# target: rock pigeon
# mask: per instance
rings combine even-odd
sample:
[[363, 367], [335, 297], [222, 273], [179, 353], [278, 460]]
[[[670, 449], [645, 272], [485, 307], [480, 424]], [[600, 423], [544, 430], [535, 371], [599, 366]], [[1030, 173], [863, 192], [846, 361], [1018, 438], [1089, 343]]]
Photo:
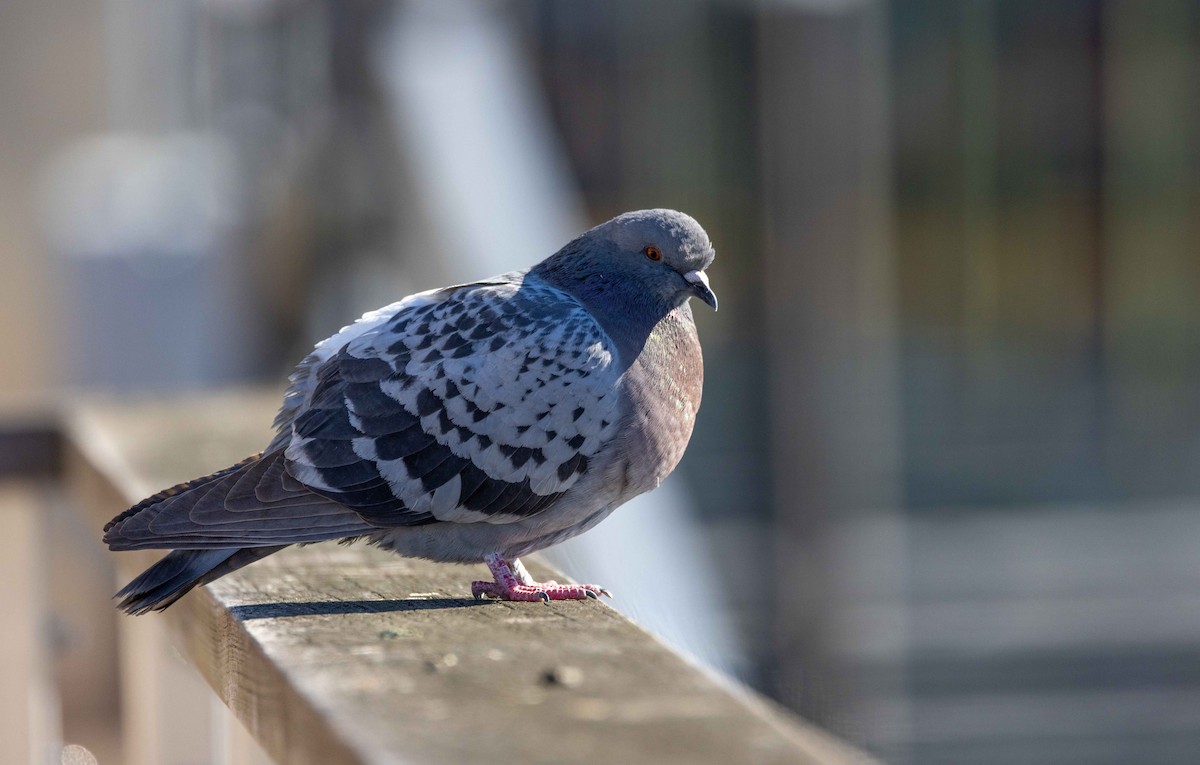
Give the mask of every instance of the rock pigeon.
[[622, 503], [659, 485], [682, 459], [700, 403], [703, 371], [701, 350], [688, 301], [692, 296], [718, 308], [705, 271], [715, 257], [709, 237], [693, 217], [663, 209], [625, 213], [584, 233], [532, 268], [413, 295], [371, 313], [321, 343], [297, 366], [274, 424], [277, 433], [265, 450], [219, 472], [158, 492], [115, 517], [103, 530], [110, 550], [169, 549], [170, 553], [118, 592], [119, 607], [133, 615], [165, 608], [190, 590], [292, 544], [359, 539], [403, 555], [445, 562], [486, 562], [495, 580], [472, 583], [474, 597], [529, 601], [594, 598], [607, 592], [601, 586], [534, 582], [517, 558], [590, 529]]

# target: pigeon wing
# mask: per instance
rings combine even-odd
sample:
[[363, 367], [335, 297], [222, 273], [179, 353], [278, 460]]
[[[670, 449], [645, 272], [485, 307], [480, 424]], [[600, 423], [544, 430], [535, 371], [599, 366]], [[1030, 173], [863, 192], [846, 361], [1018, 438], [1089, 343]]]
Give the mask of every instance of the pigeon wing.
[[322, 344], [306, 362], [280, 417], [289, 474], [316, 493], [354, 510], [372, 526], [385, 527], [435, 521], [509, 523], [543, 511], [587, 473], [591, 460], [616, 430], [619, 372], [614, 345], [597, 321], [573, 298], [533, 278], [516, 276], [420, 294], [368, 316]]

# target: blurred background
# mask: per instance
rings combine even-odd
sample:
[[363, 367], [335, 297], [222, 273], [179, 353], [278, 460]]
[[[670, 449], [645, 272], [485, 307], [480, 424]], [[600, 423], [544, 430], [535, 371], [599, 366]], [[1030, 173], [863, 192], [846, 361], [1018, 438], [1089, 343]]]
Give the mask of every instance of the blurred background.
[[696, 312], [707, 361], [706, 397], [690, 450], [672, 482], [552, 556], [571, 571], [614, 587], [628, 613], [679, 646], [892, 763], [1182, 763], [1200, 751], [1200, 82], [1200, 4], [1190, 0], [762, 0], [468, 3], [307, 0], [5, 0], [0, 7], [0, 318], [5, 333], [0, 389], [6, 395], [105, 392], [134, 397], [230, 386], [279, 385], [292, 362], [353, 317], [411, 292], [534, 263], [585, 228], [630, 208], [675, 207], [703, 222], [719, 252], [710, 274], [723, 310]]

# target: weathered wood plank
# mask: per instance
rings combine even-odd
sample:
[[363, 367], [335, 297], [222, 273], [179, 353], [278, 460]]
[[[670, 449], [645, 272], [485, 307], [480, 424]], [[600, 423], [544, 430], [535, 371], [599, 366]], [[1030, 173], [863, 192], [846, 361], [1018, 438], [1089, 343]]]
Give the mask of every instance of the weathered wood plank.
[[[444, 565], [401, 558], [366, 547], [325, 544], [283, 551], [188, 596], [163, 614], [142, 618], [166, 620], [188, 656], [264, 749], [281, 763], [477, 762], [487, 760], [544, 763], [836, 763], [869, 761], [865, 755], [739, 691], [735, 691], [690, 664], [609, 607], [594, 602], [541, 604], [481, 603], [469, 599], [469, 579], [487, 576], [486, 568]], [[106, 498], [90, 504], [96, 525], [149, 491], [229, 464], [265, 444], [275, 395], [231, 395], [126, 406], [86, 406], [70, 417], [69, 437], [79, 459], [70, 460], [75, 482]], [[119, 562], [129, 575], [153, 556], [120, 554]], [[554, 577], [554, 572], [534, 563], [535, 576]]]
[[43, 500], [35, 486], [29, 483], [10, 482], [0, 487], [0, 520], [5, 531], [0, 536], [0, 591], [4, 592], [5, 620], [0, 635], [0, 664], [4, 669], [0, 690], [0, 760], [7, 762], [47, 762], [58, 754], [55, 747], [60, 735], [56, 698], [52, 682], [50, 649], [44, 638], [47, 622], [46, 572], [41, 564], [39, 552], [44, 548], [46, 533], [41, 521]]
[[127, 765], [187, 765], [200, 762], [217, 762], [220, 755], [214, 733], [217, 724], [210, 693], [195, 671], [181, 661], [162, 620], [122, 619], [119, 626], [121, 681], [123, 760]]

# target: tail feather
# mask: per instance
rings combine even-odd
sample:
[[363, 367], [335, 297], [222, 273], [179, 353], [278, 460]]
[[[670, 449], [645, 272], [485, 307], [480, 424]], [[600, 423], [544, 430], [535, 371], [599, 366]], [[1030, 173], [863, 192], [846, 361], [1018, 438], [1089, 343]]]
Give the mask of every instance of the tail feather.
[[173, 550], [116, 594], [119, 608], [133, 615], [166, 608], [193, 588], [206, 583], [294, 543], [304, 543], [358, 536], [373, 529], [356, 512], [314, 493], [288, 475], [282, 450], [255, 456], [216, 473], [171, 487], [142, 501], [115, 517], [105, 528], [104, 540], [112, 550], [165, 549]]
[[246, 565], [276, 552], [287, 545], [273, 547], [237, 548], [210, 550], [175, 550], [134, 579], [113, 597], [121, 599], [117, 607], [132, 615], [165, 609], [195, 587], [205, 584]]
[[140, 614], [165, 608], [194, 587], [205, 574], [226, 561], [236, 553], [237, 548], [199, 551], [183, 550], [173, 551], [134, 579], [113, 597], [121, 599], [117, 606], [129, 614]]

